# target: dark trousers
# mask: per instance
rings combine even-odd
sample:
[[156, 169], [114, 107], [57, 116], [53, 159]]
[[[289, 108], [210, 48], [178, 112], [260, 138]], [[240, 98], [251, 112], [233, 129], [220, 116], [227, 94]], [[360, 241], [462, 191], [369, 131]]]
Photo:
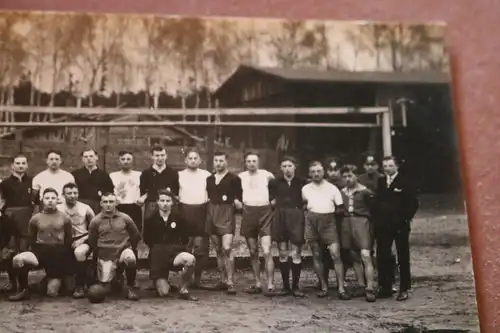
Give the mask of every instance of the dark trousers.
[[380, 228], [376, 231], [377, 239], [377, 255], [378, 283], [380, 288], [387, 290], [391, 290], [393, 281], [394, 264], [391, 250], [393, 242], [395, 242], [396, 246], [399, 267], [400, 281], [400, 291], [408, 291], [411, 287], [410, 253], [409, 244], [409, 240], [410, 228], [405, 226], [403, 227], [386, 227]]

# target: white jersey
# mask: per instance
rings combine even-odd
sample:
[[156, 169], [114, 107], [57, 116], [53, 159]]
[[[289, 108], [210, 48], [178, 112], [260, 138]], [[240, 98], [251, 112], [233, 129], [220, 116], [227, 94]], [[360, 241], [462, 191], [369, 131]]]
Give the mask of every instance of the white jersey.
[[32, 184], [33, 189], [39, 190], [40, 199], [42, 199], [44, 190], [48, 188], [52, 188], [56, 190], [59, 196], [60, 201], [64, 203], [64, 198], [62, 192], [64, 185], [71, 183], [75, 183], [75, 180], [72, 174], [64, 170], [60, 169], [55, 172], [51, 171], [49, 168], [37, 174], [33, 179]]
[[135, 204], [140, 197], [140, 180], [141, 172], [132, 170], [128, 172], [119, 171], [113, 172], [109, 174], [114, 186], [114, 191], [118, 198], [120, 204]]
[[58, 204], [57, 208], [59, 211], [64, 213], [70, 218], [72, 226], [72, 234], [73, 238], [84, 236], [88, 235], [88, 225], [95, 215], [91, 207], [86, 204], [81, 202], [77, 202], [74, 207], [67, 207], [66, 203]]
[[274, 175], [268, 171], [263, 169], [259, 169], [254, 173], [251, 174], [248, 170], [240, 173], [239, 176], [241, 180], [243, 193], [242, 197], [244, 205], [251, 206], [262, 206], [269, 205], [270, 200], [269, 195], [269, 182], [274, 179]]
[[302, 189], [302, 195], [303, 199], [307, 202], [307, 210], [316, 213], [326, 214], [335, 212], [336, 206], [339, 206], [343, 204], [342, 194], [338, 188], [330, 182], [323, 180], [320, 184], [316, 184], [312, 182], [306, 185]]
[[179, 201], [184, 204], [199, 205], [208, 202], [207, 185], [207, 178], [212, 174], [206, 170], [202, 169], [198, 169], [194, 171], [187, 169], [178, 172], [179, 176]]

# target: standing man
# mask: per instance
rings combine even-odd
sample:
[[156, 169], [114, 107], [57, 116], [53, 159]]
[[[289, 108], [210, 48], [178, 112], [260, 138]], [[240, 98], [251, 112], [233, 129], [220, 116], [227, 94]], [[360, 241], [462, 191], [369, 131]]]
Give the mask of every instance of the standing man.
[[70, 274], [71, 260], [71, 247], [72, 239], [71, 220], [63, 213], [57, 210], [57, 204], [59, 195], [53, 188], [46, 188], [42, 194], [43, 202], [43, 211], [34, 215], [29, 222], [29, 237], [30, 251], [25, 251], [15, 256], [12, 261], [14, 268], [17, 272], [19, 284], [19, 293], [10, 297], [9, 300], [14, 301], [20, 301], [29, 298], [28, 283], [28, 275], [30, 270], [34, 268], [43, 268], [48, 279], [47, 290], [47, 295], [51, 297], [55, 297], [59, 295], [60, 288], [62, 284], [62, 280]]
[[100, 210], [100, 199], [103, 193], [108, 192], [113, 192], [114, 190], [113, 182], [107, 173], [99, 168], [97, 164], [98, 160], [98, 155], [95, 149], [85, 149], [81, 155], [84, 166], [81, 168], [76, 170], [72, 173], [78, 188], [80, 201], [90, 206], [96, 215]]
[[374, 193], [377, 191], [378, 182], [379, 178], [384, 176], [378, 172], [379, 166], [374, 156], [372, 155], [367, 155], [363, 166], [365, 171], [366, 172], [359, 176], [359, 183], [365, 186]]
[[310, 245], [313, 256], [314, 267], [321, 284], [321, 290], [317, 292], [318, 297], [326, 297], [328, 294], [328, 287], [325, 280], [322, 253], [322, 247], [327, 246], [333, 261], [338, 283], [339, 298], [347, 301], [350, 297], [345, 290], [344, 283], [344, 269], [340, 254], [340, 242], [336, 222], [336, 215], [343, 214], [344, 210], [342, 196], [337, 187], [324, 179], [324, 169], [322, 164], [317, 161], [313, 161], [309, 166], [309, 172], [312, 182], [306, 185], [302, 189], [302, 196], [306, 205], [305, 222], [305, 239]]
[[60, 151], [50, 150], [47, 154], [46, 162], [47, 164], [47, 169], [37, 174], [33, 179], [33, 190], [36, 194], [40, 196], [40, 200], [45, 189], [50, 187], [55, 189], [60, 195], [59, 200], [62, 202], [64, 199], [63, 192], [63, 188], [65, 184], [71, 183], [75, 182], [74, 176], [67, 171], [61, 169], [62, 159], [62, 155]]
[[142, 172], [140, 178], [140, 194], [141, 196], [138, 201], [138, 205], [145, 205], [144, 214], [144, 220], [147, 220], [157, 209], [157, 201], [158, 191], [162, 189], [167, 189], [177, 198], [179, 194], [179, 175], [175, 170], [166, 164], [168, 155], [166, 149], [160, 146], [154, 146], [151, 150], [153, 164], [147, 169]]
[[63, 202], [57, 206], [58, 210], [66, 214], [71, 221], [72, 231], [72, 240], [71, 249], [72, 249], [75, 261], [75, 270], [76, 276], [75, 281], [76, 287], [72, 297], [77, 298], [83, 298], [85, 295], [84, 290], [87, 274], [87, 260], [90, 253], [90, 247], [87, 242], [88, 238], [88, 227], [90, 223], [95, 216], [94, 212], [91, 207], [86, 204], [79, 201], [79, 193], [77, 185], [74, 183], [68, 183], [63, 186]]
[[409, 245], [409, 236], [411, 228], [411, 222], [418, 208], [417, 190], [410, 181], [398, 172], [398, 164], [394, 156], [384, 157], [382, 164], [385, 176], [379, 179], [373, 210], [373, 215], [375, 223], [375, 231], [377, 242], [377, 257], [379, 296], [381, 298], [388, 298], [392, 297], [392, 277], [393, 267], [391, 257], [391, 249], [393, 242], [395, 242], [399, 264], [400, 274], [400, 286], [397, 301], [403, 301], [409, 298], [408, 292], [411, 288], [410, 254]]
[[[32, 186], [32, 177], [27, 175], [28, 167], [28, 160], [25, 155], [19, 154], [12, 159], [11, 170], [11, 175], [5, 179], [0, 184], [0, 191], [1, 201], [4, 202], [5, 222], [10, 224], [13, 235], [14, 245], [14, 253], [20, 253], [28, 250], [28, 240], [29, 222], [32, 216], [34, 205], [39, 203], [39, 197], [33, 193]], [[17, 279], [14, 271], [12, 267], [12, 261], [10, 257], [7, 269], [9, 280], [5, 288], [8, 291], [17, 291]]]
[[[296, 176], [295, 172], [297, 164], [296, 159], [290, 156], [286, 156], [282, 159], [280, 164], [282, 175], [270, 183], [270, 196], [271, 202], [274, 207], [274, 219], [272, 223], [272, 239], [278, 243], [279, 253], [279, 262], [283, 285], [282, 295], [291, 295], [302, 298], [305, 295], [300, 291], [299, 286], [300, 275], [302, 266], [302, 259], [301, 254], [304, 241], [304, 217], [302, 195], [302, 189], [306, 184], [305, 180]], [[290, 251], [289, 246], [291, 242], [291, 252], [292, 262], [290, 266], [289, 257]], [[289, 280], [290, 268], [292, 272], [292, 288]]]
[[353, 259], [353, 265], [358, 282], [358, 287], [362, 289], [363, 294], [368, 302], [376, 302], [376, 297], [374, 287], [374, 269], [371, 254], [372, 242], [371, 238], [370, 217], [371, 207], [374, 195], [368, 188], [358, 182], [357, 175], [357, 167], [353, 165], [346, 165], [341, 169], [341, 173], [345, 181], [346, 186], [342, 190], [343, 199], [346, 209], [341, 231], [342, 239], [341, 243], [342, 247], [350, 252]]
[[167, 190], [160, 190], [158, 196], [158, 210], [148, 219], [144, 229], [144, 240], [150, 249], [151, 253], [150, 268], [150, 279], [154, 281], [157, 294], [161, 297], [166, 297], [171, 289], [168, 280], [169, 271], [182, 269], [182, 282], [180, 290], [180, 295], [181, 299], [193, 301], [199, 300], [188, 292], [189, 283], [192, 281], [196, 260], [192, 254], [188, 252], [189, 234], [188, 227], [181, 215], [172, 210], [174, 199], [173, 195]]
[[207, 213], [207, 204], [208, 200], [207, 191], [207, 179], [211, 174], [206, 170], [199, 168], [201, 161], [200, 154], [196, 151], [192, 150], [187, 153], [185, 160], [186, 168], [178, 173], [179, 185], [179, 192], [180, 212], [185, 220], [187, 231], [189, 232], [193, 248], [192, 252], [196, 259], [193, 288], [199, 288], [201, 285], [201, 277], [206, 264], [206, 261], [209, 255], [209, 240], [205, 229]]
[[101, 197], [101, 202], [102, 210], [91, 222], [89, 226], [89, 234], [88, 243], [96, 258], [97, 266], [97, 278], [99, 282], [109, 289], [111, 283], [115, 277], [122, 273], [123, 268], [126, 273], [126, 298], [130, 300], [137, 300], [139, 299], [133, 288], [135, 283], [137, 259], [135, 255], [135, 251], [141, 238], [140, 232], [135, 224], [129, 216], [117, 210], [117, 199], [114, 193], [106, 192]]
[[242, 193], [241, 178], [234, 174], [228, 171], [227, 153], [217, 152], [214, 155], [214, 167], [215, 171], [211, 176], [207, 178], [207, 191], [209, 200], [207, 211], [206, 229], [211, 238], [213, 244], [217, 254], [217, 259], [221, 282], [219, 283], [220, 289], [227, 289], [227, 293], [232, 295], [236, 294], [234, 282], [234, 256], [232, 252], [232, 247], [235, 230], [235, 210], [242, 210]]
[[134, 222], [141, 233], [142, 229], [142, 209], [137, 203], [140, 197], [140, 180], [141, 172], [132, 169], [133, 163], [133, 154], [128, 151], [119, 151], [119, 160], [120, 170], [110, 174], [110, 177], [113, 183], [115, 191], [115, 195], [117, 196], [119, 204], [117, 208], [120, 211], [128, 215]]
[[259, 155], [256, 153], [248, 153], [245, 157], [245, 164], [247, 170], [239, 174], [242, 185], [243, 212], [242, 216], [241, 235], [246, 238], [254, 275], [255, 284], [246, 290], [247, 293], [254, 294], [262, 292], [260, 277], [259, 242], [260, 236], [260, 245], [262, 249], [267, 273], [267, 289], [266, 296], [271, 296], [275, 295], [274, 282], [274, 262], [271, 251], [272, 242], [271, 237], [271, 226], [273, 215], [269, 195], [269, 182], [275, 177], [268, 171], [263, 169], [259, 169]]

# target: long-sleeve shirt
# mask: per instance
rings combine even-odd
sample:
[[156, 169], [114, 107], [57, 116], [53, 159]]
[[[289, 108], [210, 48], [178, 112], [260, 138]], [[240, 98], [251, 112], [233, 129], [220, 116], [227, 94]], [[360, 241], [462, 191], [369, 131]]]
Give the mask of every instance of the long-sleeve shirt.
[[167, 245], [172, 247], [172, 249], [185, 250], [189, 241], [189, 236], [188, 231], [186, 228], [185, 221], [180, 214], [173, 211], [171, 211], [166, 221], [157, 210], [145, 223], [144, 226], [144, 240], [150, 249], [156, 245]]
[[141, 237], [140, 233], [132, 219], [127, 215], [116, 210], [115, 212], [111, 214], [103, 212], [99, 213], [90, 223], [89, 228], [89, 234], [88, 243], [92, 250], [97, 252], [98, 259], [106, 260], [117, 260], [124, 249], [132, 247], [132, 248], [136, 248]]
[[153, 202], [157, 200], [158, 196], [158, 191], [164, 189], [169, 189], [175, 196], [179, 196], [179, 176], [177, 171], [168, 166], [166, 166], [164, 170], [160, 173], [155, 168], [151, 167], [143, 171], [140, 177], [140, 192], [141, 196], [147, 193], [147, 197], [146, 201]]
[[30, 175], [25, 175], [20, 178], [12, 175], [4, 179], [0, 184], [0, 193], [1, 197], [5, 202], [5, 208], [14, 207], [29, 207], [38, 202], [37, 197], [32, 189], [32, 183], [33, 179]]
[[37, 244], [50, 245], [65, 245], [70, 247], [72, 242], [72, 227], [70, 219], [62, 212], [57, 210], [53, 212], [41, 212], [36, 214], [30, 219], [29, 226], [29, 240], [31, 247]]
[[207, 178], [207, 192], [209, 200], [212, 204], [232, 204], [235, 199], [242, 201], [242, 186], [240, 177], [232, 173], [228, 172], [220, 181], [219, 184], [216, 184], [215, 179], [215, 175], [213, 174]]
[[351, 188], [345, 187], [341, 190], [345, 207], [345, 216], [357, 216], [370, 217], [371, 207], [373, 203], [374, 194], [364, 185], [358, 184], [355, 188]]
[[306, 181], [304, 179], [295, 177], [292, 178], [290, 184], [288, 182], [284, 177], [280, 177], [271, 181], [269, 185], [270, 200], [276, 200], [276, 204], [278, 207], [301, 208], [303, 207], [302, 188], [306, 185]]
[[108, 173], [98, 168], [91, 171], [84, 167], [73, 171], [72, 174], [78, 187], [79, 193], [79, 198], [85, 200], [89, 200], [100, 201], [100, 196], [106, 192], [114, 193], [114, 185]]

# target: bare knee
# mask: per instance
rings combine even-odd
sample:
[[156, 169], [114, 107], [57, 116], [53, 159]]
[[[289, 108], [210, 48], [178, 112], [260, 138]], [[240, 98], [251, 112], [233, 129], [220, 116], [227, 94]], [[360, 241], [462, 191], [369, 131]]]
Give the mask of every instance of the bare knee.
[[191, 255], [186, 255], [186, 257], [184, 261], [184, 266], [187, 267], [194, 267], [196, 264], [196, 260], [195, 256]]
[[329, 251], [329, 252], [332, 258], [332, 260], [336, 261], [337, 260], [341, 260], [340, 250], [338, 244], [332, 244], [328, 247]]
[[59, 294], [60, 288], [62, 284], [62, 281], [59, 279], [51, 279], [48, 281], [47, 288], [47, 295], [51, 297], [57, 297]]
[[291, 258], [292, 256], [292, 261], [294, 264], [298, 264], [302, 262], [301, 251], [301, 249], [299, 248], [292, 251], [292, 252]]
[[362, 250], [361, 253], [361, 261], [365, 264], [371, 264], [372, 262], [372, 260], [370, 250]]
[[264, 257], [268, 257], [271, 256], [271, 246], [264, 245], [262, 249], [262, 252]]
[[88, 248], [78, 247], [74, 249], [74, 255], [77, 261], [79, 262], [83, 262], [87, 260], [88, 254]]

